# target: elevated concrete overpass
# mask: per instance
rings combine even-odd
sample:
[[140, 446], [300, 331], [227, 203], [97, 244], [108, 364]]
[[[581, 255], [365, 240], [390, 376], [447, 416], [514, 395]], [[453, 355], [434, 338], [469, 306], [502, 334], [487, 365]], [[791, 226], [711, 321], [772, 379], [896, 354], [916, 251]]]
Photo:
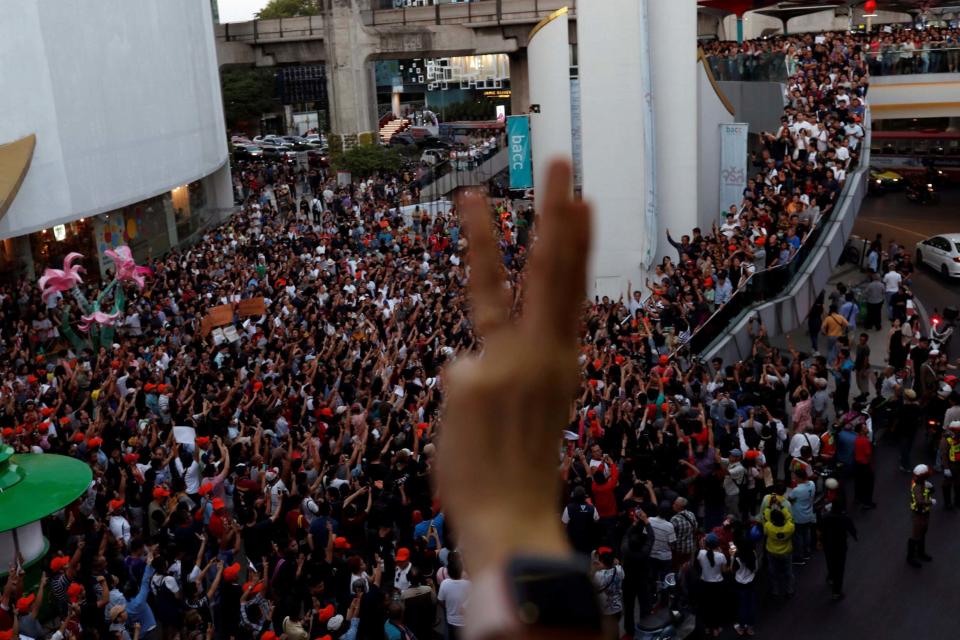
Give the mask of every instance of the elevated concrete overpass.
[[[576, 0], [482, 0], [464, 3], [381, 9], [377, 0], [328, 0], [318, 16], [253, 21], [215, 25], [219, 65], [246, 65], [263, 66], [324, 62], [327, 68], [332, 130], [345, 136], [342, 140], [348, 146], [364, 135], [373, 135], [377, 128], [373, 60], [503, 53], [511, 55], [511, 80], [514, 112], [524, 111], [528, 108], [525, 47], [532, 27], [558, 9], [566, 6], [575, 16]], [[575, 42], [575, 30], [570, 40]]]
[[939, 73], [935, 74], [918, 74], [883, 76], [871, 76], [871, 83], [868, 97], [874, 120], [901, 118], [922, 118], [941, 117], [960, 118], [960, 73]]

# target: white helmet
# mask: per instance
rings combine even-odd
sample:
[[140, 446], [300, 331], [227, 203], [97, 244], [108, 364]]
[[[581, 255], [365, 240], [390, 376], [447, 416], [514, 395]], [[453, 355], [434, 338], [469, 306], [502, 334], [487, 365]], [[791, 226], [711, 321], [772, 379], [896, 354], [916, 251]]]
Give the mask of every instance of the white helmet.
[[929, 468], [924, 464], [919, 464], [914, 467], [913, 472], [913, 476], [924, 476], [929, 474]]
[[825, 480], [825, 485], [827, 489], [831, 490], [835, 490], [839, 487], [839, 483], [837, 479], [830, 477]]

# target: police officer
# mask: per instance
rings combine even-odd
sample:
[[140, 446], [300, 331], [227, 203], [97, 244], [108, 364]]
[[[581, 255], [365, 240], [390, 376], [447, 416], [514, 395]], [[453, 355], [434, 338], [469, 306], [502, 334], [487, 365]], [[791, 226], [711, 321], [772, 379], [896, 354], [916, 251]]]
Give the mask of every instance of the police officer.
[[960, 506], [960, 420], [955, 420], [950, 422], [944, 432], [940, 447], [940, 452], [944, 478], [943, 484], [944, 508], [951, 511], [955, 506]]
[[918, 560], [931, 561], [932, 557], [927, 554], [925, 548], [925, 538], [929, 524], [930, 509], [937, 503], [933, 496], [933, 485], [929, 481], [930, 471], [926, 464], [920, 464], [915, 466], [912, 473], [910, 508], [912, 513], [912, 528], [911, 537], [908, 542], [908, 549], [907, 562], [912, 566], [918, 568], [922, 566]]

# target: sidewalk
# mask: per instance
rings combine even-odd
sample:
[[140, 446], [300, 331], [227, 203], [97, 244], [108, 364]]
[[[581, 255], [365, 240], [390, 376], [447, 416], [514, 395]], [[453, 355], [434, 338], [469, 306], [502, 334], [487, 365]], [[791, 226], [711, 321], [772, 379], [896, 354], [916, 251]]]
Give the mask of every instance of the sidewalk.
[[[870, 363], [875, 373], [883, 370], [886, 363], [891, 325], [885, 307], [882, 313], [882, 330], [866, 330], [858, 326], [851, 336], [851, 345], [855, 346], [860, 333], [867, 333], [869, 337], [868, 342], [870, 349]], [[836, 268], [830, 278], [826, 288], [827, 301], [825, 307], [829, 302], [829, 294], [834, 291], [839, 283], [845, 284], [848, 288], [866, 283], [867, 274], [854, 265], [845, 264]], [[786, 351], [787, 345], [787, 335], [789, 335], [795, 348], [801, 352], [810, 353], [812, 348], [806, 329], [806, 319], [804, 319], [803, 326], [789, 333], [771, 338], [771, 345]], [[917, 306], [921, 319], [922, 330], [926, 332], [929, 325], [928, 318], [922, 301], [916, 300]], [[851, 398], [861, 392], [854, 376]], [[818, 347], [824, 349], [825, 339], [821, 334]], [[831, 390], [835, 387], [831, 375], [830, 384]], [[873, 396], [873, 390], [866, 390]]]

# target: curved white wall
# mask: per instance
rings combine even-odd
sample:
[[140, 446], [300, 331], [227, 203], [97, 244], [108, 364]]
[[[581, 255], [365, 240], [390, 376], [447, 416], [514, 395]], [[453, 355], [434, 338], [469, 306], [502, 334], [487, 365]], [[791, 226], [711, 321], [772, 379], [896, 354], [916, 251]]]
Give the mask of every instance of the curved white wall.
[[16, 236], [131, 204], [210, 174], [228, 159], [210, 3], [203, 0], [4, 0], [0, 32], [0, 144], [35, 132], [37, 144], [31, 167], [16, 198], [0, 223], [0, 238]]

